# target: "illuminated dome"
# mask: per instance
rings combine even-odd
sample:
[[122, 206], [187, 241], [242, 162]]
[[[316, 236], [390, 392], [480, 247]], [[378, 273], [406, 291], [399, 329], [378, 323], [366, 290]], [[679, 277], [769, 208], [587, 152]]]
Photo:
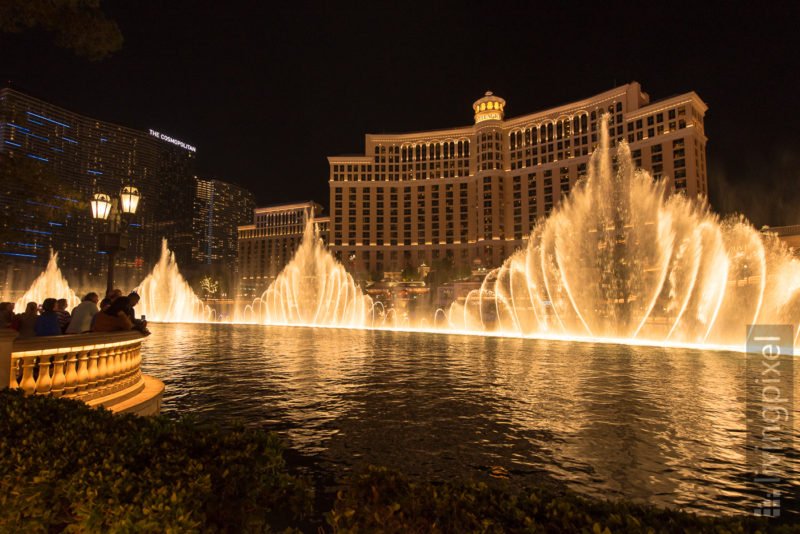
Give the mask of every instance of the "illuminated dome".
[[473, 108], [475, 115], [475, 123], [482, 122], [488, 120], [503, 120], [504, 116], [504, 109], [506, 102], [504, 99], [494, 95], [491, 91], [487, 91], [483, 97], [473, 103]]

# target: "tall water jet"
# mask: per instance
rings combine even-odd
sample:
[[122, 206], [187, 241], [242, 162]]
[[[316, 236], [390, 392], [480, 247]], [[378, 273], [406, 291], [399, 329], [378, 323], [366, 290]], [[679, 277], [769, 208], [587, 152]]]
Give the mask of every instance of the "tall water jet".
[[758, 322], [796, 323], [800, 315], [800, 265], [774, 237], [764, 237], [740, 217], [722, 221], [702, 202], [680, 194], [666, 195], [664, 180], [655, 181], [646, 171], [634, 168], [628, 144], [620, 143], [613, 158], [608, 132], [608, 118], [601, 119], [601, 143], [591, 158], [587, 176], [548, 218], [539, 222], [529, 238], [527, 248], [516, 253], [486, 278], [480, 290], [473, 291], [462, 304], [453, 304], [447, 317], [451, 328], [529, 335], [548, 334], [584, 337], [695, 343], [740, 344], [745, 340], [746, 325]]
[[313, 219], [307, 223], [302, 240], [294, 256], [263, 294], [253, 302], [252, 313], [248, 319], [264, 324], [338, 326], [356, 328], [370, 326], [367, 318], [371, 316], [372, 299], [364, 294], [344, 267], [335, 260], [320, 237]]
[[163, 239], [160, 259], [151, 272], [135, 290], [140, 296], [141, 300], [137, 306], [139, 313], [146, 315], [148, 321], [161, 322], [210, 322], [216, 319], [215, 311], [204, 303], [197, 296], [181, 274], [173, 253], [168, 248], [167, 240]]
[[25, 294], [15, 302], [15, 311], [19, 313], [23, 312], [28, 302], [35, 302], [40, 305], [46, 298], [67, 299], [69, 309], [80, 303], [80, 299], [70, 287], [69, 284], [62, 274], [58, 266], [58, 253], [52, 252], [45, 270], [36, 278], [31, 286]]

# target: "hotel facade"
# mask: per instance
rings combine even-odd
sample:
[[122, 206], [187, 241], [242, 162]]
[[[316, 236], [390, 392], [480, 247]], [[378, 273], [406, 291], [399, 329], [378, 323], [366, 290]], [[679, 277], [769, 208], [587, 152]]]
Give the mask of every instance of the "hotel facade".
[[[100, 281], [104, 275], [107, 263], [104, 255], [98, 252], [98, 234], [107, 230], [104, 225], [92, 219], [89, 202], [95, 192], [101, 192], [114, 196], [126, 185], [136, 186], [141, 195], [139, 207], [127, 230], [129, 241], [128, 248], [117, 256], [117, 273], [120, 280], [140, 281], [160, 257], [161, 239], [166, 237], [180, 264], [186, 265], [192, 261], [195, 148], [157, 132], [137, 130], [88, 117], [9, 88], [0, 88], [0, 225], [4, 238], [0, 246], [0, 264], [3, 269], [24, 269], [28, 266], [42, 267], [47, 263], [51, 248], [59, 254], [59, 264], [72, 281]], [[31, 189], [31, 174], [40, 174], [59, 187], [59, 192], [49, 192], [46, 198]]]
[[635, 165], [649, 171], [655, 179], [666, 179], [668, 192], [703, 197], [707, 195], [705, 116], [707, 105], [692, 91], [653, 103], [636, 81], [586, 99], [528, 115], [505, 119], [505, 100], [489, 92], [473, 104], [474, 125], [419, 133], [366, 135], [364, 156], [329, 156], [330, 214], [329, 246], [334, 254], [360, 279], [380, 277], [386, 271], [398, 271], [423, 265], [431, 266], [446, 258], [459, 268], [495, 267], [524, 244], [538, 218], [546, 216], [575, 186], [576, 181], [587, 172], [588, 161], [599, 140], [600, 115], [608, 113], [613, 146], [625, 140], [630, 145]]

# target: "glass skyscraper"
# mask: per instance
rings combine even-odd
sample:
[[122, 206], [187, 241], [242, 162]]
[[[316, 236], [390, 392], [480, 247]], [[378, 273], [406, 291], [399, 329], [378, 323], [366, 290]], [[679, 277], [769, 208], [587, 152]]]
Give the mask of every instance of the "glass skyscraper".
[[[162, 237], [166, 238], [179, 263], [188, 264], [192, 259], [196, 148], [155, 131], [141, 131], [84, 116], [9, 88], [1, 88], [0, 95], [0, 258], [4, 267], [13, 269], [25, 264], [39, 266], [46, 264], [51, 249], [59, 253], [59, 262], [70, 281], [96, 283], [107, 267], [104, 258], [97, 250], [97, 235], [105, 230], [104, 225], [92, 219], [88, 202], [96, 191], [116, 196], [124, 185], [134, 185], [142, 193], [139, 209], [130, 221], [128, 250], [118, 255], [118, 280], [140, 281], [158, 259]], [[54, 186], [42, 188], [42, 183]]]

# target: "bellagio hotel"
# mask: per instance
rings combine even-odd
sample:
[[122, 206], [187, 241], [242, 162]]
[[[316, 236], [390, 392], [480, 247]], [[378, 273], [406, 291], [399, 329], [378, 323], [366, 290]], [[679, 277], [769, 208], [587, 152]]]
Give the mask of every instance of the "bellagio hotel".
[[474, 125], [418, 133], [366, 135], [364, 156], [330, 156], [330, 248], [358, 278], [430, 264], [449, 255], [457, 267], [495, 267], [525, 243], [536, 221], [554, 209], [586, 171], [590, 155], [598, 143], [600, 114], [609, 113], [612, 142], [628, 141], [636, 165], [650, 171], [654, 178], [667, 180], [669, 191], [694, 196], [707, 196], [706, 147], [703, 118], [707, 107], [694, 91], [653, 102], [636, 81], [586, 99], [539, 112], [509, 119], [504, 116], [506, 101], [490, 92], [473, 103]]

